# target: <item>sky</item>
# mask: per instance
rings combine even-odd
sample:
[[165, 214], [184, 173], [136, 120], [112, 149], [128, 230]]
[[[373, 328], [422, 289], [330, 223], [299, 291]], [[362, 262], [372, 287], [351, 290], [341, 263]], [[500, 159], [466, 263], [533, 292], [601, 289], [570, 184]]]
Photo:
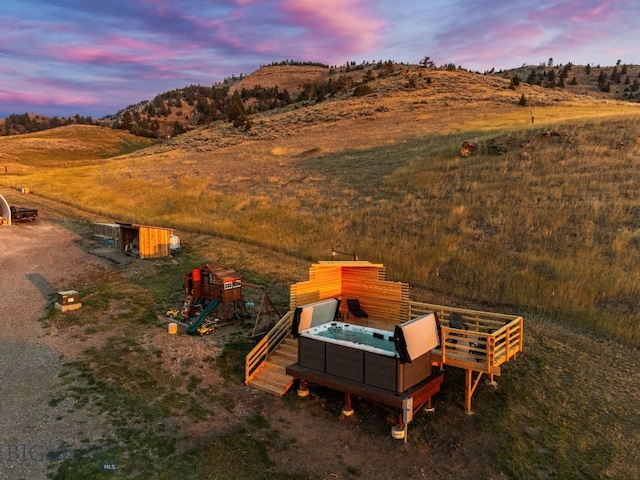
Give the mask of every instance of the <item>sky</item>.
[[79, 114], [97, 119], [167, 91], [193, 85], [213, 85], [233, 75], [248, 74], [264, 65], [285, 60], [320, 62], [329, 65], [390, 60], [416, 64], [427, 56], [439, 66], [451, 63], [476, 72], [543, 64], [553, 59], [554, 64], [597, 65], [640, 64], [640, 0], [214, 0], [3, 0], [0, 4], [0, 119], [10, 114], [34, 113], [63, 117]]

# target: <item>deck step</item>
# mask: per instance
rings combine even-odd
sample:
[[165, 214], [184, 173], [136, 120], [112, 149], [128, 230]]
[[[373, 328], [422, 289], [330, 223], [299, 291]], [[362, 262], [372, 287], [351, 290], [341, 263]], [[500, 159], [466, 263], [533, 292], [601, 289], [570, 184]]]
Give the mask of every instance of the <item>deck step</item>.
[[247, 384], [262, 391], [263, 391], [281, 396], [285, 394], [294, 382], [294, 378], [284, 373], [284, 369], [276, 369], [272, 366], [267, 364], [262, 366], [252, 380]]
[[285, 354], [292, 355], [295, 357], [299, 356], [298, 355], [298, 348], [297, 346], [289, 345], [280, 345], [276, 351], [276, 352]]
[[265, 383], [270, 384], [276, 387], [281, 387], [289, 385], [291, 381], [291, 377], [283, 373], [275, 371], [268, 369], [263, 369], [260, 373], [256, 378], [260, 381]]
[[274, 364], [279, 366], [286, 367], [292, 364], [297, 363], [297, 356], [282, 355], [278, 354], [274, 354], [269, 357], [267, 361]]
[[282, 374], [286, 374], [286, 368], [294, 363], [285, 362], [283, 361], [279, 363], [274, 363], [270, 361], [266, 361], [261, 367], [261, 369], [279, 373]]
[[286, 390], [282, 388], [273, 386], [273, 385], [263, 382], [261, 382], [258, 378], [254, 378], [254, 379], [250, 381], [248, 385], [258, 390], [275, 395], [279, 396], [283, 396], [286, 392], [288, 388]]
[[298, 362], [298, 343], [296, 339], [290, 338], [285, 338], [282, 342], [268, 358], [260, 366], [257, 370], [253, 378], [247, 384], [259, 390], [269, 393], [281, 396], [285, 394], [294, 383], [295, 378], [286, 374], [286, 368]]

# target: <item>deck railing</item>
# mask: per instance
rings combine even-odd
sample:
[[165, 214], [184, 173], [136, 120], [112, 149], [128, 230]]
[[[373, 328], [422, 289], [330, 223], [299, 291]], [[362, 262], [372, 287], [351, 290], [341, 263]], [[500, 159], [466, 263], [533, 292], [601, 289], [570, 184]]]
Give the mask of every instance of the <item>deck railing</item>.
[[[523, 349], [523, 318], [518, 316], [450, 307], [413, 301], [407, 303], [408, 320], [433, 312], [437, 313], [441, 327], [441, 347], [433, 351], [435, 361], [445, 364], [492, 374], [499, 374], [499, 366], [513, 358]], [[293, 320], [293, 311], [288, 311], [258, 343], [247, 356], [245, 362], [245, 384], [251, 379], [258, 368], [289, 334]], [[452, 312], [460, 313], [465, 329], [452, 328], [448, 322]]]
[[[441, 325], [441, 347], [433, 352], [437, 360], [442, 363], [492, 374], [499, 374], [499, 366], [517, 356], [515, 355], [523, 349], [523, 318], [518, 316], [450, 307], [411, 301], [409, 305], [409, 320], [433, 311], [437, 314]], [[464, 329], [452, 328], [449, 320], [452, 312], [460, 314]]]
[[247, 356], [245, 360], [245, 385], [249, 382], [262, 362], [268, 357], [289, 334], [291, 329], [294, 313], [293, 311], [288, 311], [276, 324], [256, 345]]
[[494, 339], [494, 365], [500, 365], [508, 361], [515, 357], [518, 352], [522, 351], [523, 339], [523, 317], [518, 318], [507, 324], [493, 334]]

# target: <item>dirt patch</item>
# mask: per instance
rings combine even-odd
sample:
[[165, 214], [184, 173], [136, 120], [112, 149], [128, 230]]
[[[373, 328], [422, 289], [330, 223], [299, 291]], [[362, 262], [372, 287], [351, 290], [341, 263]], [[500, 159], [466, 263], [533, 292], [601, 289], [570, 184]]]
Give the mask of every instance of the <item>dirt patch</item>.
[[[223, 398], [205, 405], [214, 415], [197, 422], [184, 415], [168, 419], [179, 431], [178, 452], [188, 451], [216, 436], [241, 428], [249, 418], [262, 416], [268, 426], [250, 434], [268, 441], [274, 470], [317, 478], [345, 478], [354, 477], [387, 479], [399, 476], [418, 478], [475, 478], [480, 471], [488, 478], [496, 478], [482, 454], [482, 441], [470, 446], [434, 449], [431, 442], [416, 437], [406, 444], [391, 438], [387, 411], [355, 398], [356, 415], [347, 418], [341, 415], [342, 396], [324, 389], [314, 390], [307, 399], [298, 399], [294, 390], [279, 398], [222, 378], [211, 362], [230, 338], [251, 335], [251, 324], [222, 325], [213, 335], [192, 338], [181, 331], [176, 335], [169, 335], [165, 326], [149, 326], [137, 340], [147, 352], [156, 353], [162, 370], [169, 377], [199, 379], [198, 388], [211, 392], [210, 398]], [[53, 302], [57, 291], [81, 288], [76, 283], [90, 271], [100, 276], [124, 267], [129, 273], [152, 267], [143, 261], [123, 265], [85, 252], [88, 242], [64, 227], [59, 215], [41, 209], [37, 223], [3, 228], [0, 232], [3, 247], [0, 253], [3, 274], [0, 278], [0, 309], [9, 313], [0, 336], [0, 349], [3, 357], [16, 360], [2, 365], [0, 432], [2, 431], [2, 478], [44, 478], [51, 465], [46, 455], [63, 445], [76, 446], [82, 438], [97, 441], [109, 433], [110, 423], [90, 407], [73, 411], [73, 400], [66, 396], [59, 379], [64, 363], [80, 358], [88, 347], [102, 348], [107, 339], [119, 333], [118, 327], [88, 334], [83, 325], [42, 328], [39, 321]], [[104, 325], [128, 309], [127, 304], [113, 298], [98, 316], [97, 325]], [[33, 450], [32, 458], [16, 458], [21, 444]], [[459, 464], [452, 455], [477, 465], [473, 470]]]
[[0, 310], [3, 319], [0, 335], [0, 357], [4, 360], [0, 364], [0, 448], [0, 477], [4, 479], [23, 478], [45, 478], [50, 462], [46, 454], [52, 451], [78, 446], [78, 438], [96, 439], [108, 428], [101, 417], [69, 412], [70, 400], [62, 396], [56, 404], [50, 403], [52, 398], [64, 395], [58, 378], [69, 350], [74, 350], [79, 346], [72, 337], [43, 329], [39, 322], [55, 299], [56, 292], [79, 288], [76, 281], [90, 269], [98, 271], [108, 268], [101, 260], [82, 251], [76, 244], [79, 239], [77, 235], [51, 220], [46, 211], [40, 211], [39, 219], [36, 223], [0, 228]]

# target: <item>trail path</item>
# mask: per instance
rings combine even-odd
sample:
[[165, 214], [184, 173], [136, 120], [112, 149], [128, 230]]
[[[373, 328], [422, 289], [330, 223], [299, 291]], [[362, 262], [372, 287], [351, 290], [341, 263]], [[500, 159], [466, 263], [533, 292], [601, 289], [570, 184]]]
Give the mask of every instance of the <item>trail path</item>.
[[101, 418], [80, 418], [68, 411], [72, 404], [71, 399], [65, 398], [54, 406], [49, 403], [60, 391], [58, 376], [63, 364], [64, 338], [42, 328], [38, 319], [43, 317], [57, 292], [80, 287], [73, 282], [89, 270], [109, 268], [100, 259], [81, 250], [75, 243], [79, 237], [55, 222], [46, 211], [40, 210], [38, 220], [31, 224], [18, 224], [0, 229], [0, 478], [9, 480], [22, 478], [33, 479], [46, 478], [47, 469], [54, 461], [71, 455], [71, 448], [77, 447], [80, 438], [97, 438], [103, 430]]

